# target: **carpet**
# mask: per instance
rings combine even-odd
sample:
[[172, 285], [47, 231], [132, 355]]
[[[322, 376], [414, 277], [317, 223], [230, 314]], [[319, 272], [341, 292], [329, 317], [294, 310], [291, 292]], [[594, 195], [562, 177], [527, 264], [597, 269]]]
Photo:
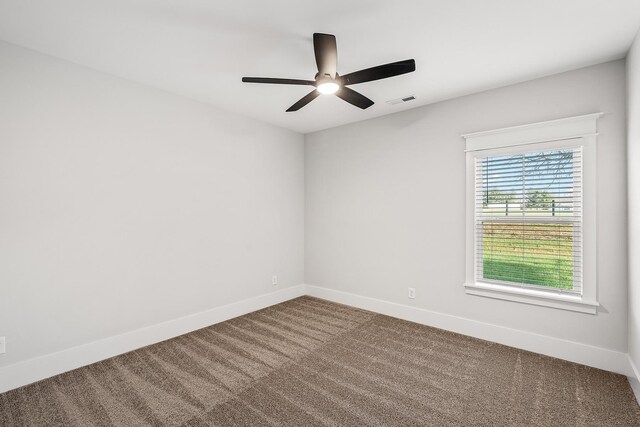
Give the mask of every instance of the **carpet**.
[[278, 425], [305, 426], [640, 426], [640, 409], [624, 376], [385, 316], [310, 297], [302, 297], [4, 393], [0, 395], [0, 426], [243, 426]]

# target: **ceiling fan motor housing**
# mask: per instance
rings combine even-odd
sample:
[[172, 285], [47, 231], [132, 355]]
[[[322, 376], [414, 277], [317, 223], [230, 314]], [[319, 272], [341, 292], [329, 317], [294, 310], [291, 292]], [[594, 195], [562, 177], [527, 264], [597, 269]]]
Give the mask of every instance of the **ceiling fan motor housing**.
[[332, 78], [330, 74], [323, 74], [325, 75], [316, 74], [315, 78], [317, 86], [326, 83], [335, 83], [339, 84], [340, 82], [338, 74], [336, 72], [336, 79]]

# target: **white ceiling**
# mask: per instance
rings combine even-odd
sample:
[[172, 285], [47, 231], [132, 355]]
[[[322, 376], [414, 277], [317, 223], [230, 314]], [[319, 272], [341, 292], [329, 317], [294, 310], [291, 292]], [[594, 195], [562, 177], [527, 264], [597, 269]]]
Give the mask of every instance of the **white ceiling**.
[[[0, 39], [106, 72], [205, 102], [224, 109], [305, 133], [383, 115], [449, 98], [623, 57], [640, 25], [640, 0], [418, 0], [414, 1], [364, 0], [228, 0], [0, 0]], [[256, 76], [313, 79], [316, 72], [312, 43], [313, 31], [336, 34], [338, 46], [338, 72], [342, 74], [385, 63], [412, 58], [416, 60], [416, 72], [394, 78], [352, 86], [377, 103], [365, 111], [358, 109], [333, 96], [321, 96], [297, 113], [285, 113], [286, 108], [310, 91], [309, 87], [243, 84], [241, 76]], [[418, 100], [392, 107], [384, 101], [414, 94]]]

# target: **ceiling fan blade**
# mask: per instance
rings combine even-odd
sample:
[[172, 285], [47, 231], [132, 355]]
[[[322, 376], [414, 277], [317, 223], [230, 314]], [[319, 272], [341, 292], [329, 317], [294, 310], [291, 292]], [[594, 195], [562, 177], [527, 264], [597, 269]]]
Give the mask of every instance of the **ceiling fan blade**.
[[337, 50], [336, 39], [334, 35], [318, 33], [313, 33], [313, 41], [315, 56], [319, 74], [321, 75], [330, 75], [332, 79], [336, 77], [337, 63]]
[[350, 73], [341, 77], [343, 85], [348, 85], [355, 84], [377, 80], [391, 77], [415, 71], [415, 59], [410, 59], [408, 60], [400, 61], [370, 68]]
[[368, 98], [361, 94], [347, 87], [343, 87], [336, 92], [336, 96], [337, 96], [347, 102], [362, 109], [366, 109], [375, 103]]
[[298, 110], [306, 105], [319, 96], [320, 94], [321, 93], [316, 90], [314, 90], [302, 98], [286, 110], [286, 112], [291, 112], [298, 111]]
[[315, 86], [316, 82], [315, 81], [294, 79], [274, 78], [250, 77], [243, 77], [241, 81], [248, 83], [261, 83], [274, 84], [297, 85], [308, 85]]

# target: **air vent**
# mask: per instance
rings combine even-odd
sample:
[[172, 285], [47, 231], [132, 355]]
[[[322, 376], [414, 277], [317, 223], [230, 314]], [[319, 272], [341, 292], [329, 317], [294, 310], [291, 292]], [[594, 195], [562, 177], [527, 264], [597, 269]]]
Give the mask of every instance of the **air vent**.
[[390, 105], [394, 105], [403, 103], [411, 101], [416, 99], [414, 95], [404, 97], [386, 101], [386, 103]]

